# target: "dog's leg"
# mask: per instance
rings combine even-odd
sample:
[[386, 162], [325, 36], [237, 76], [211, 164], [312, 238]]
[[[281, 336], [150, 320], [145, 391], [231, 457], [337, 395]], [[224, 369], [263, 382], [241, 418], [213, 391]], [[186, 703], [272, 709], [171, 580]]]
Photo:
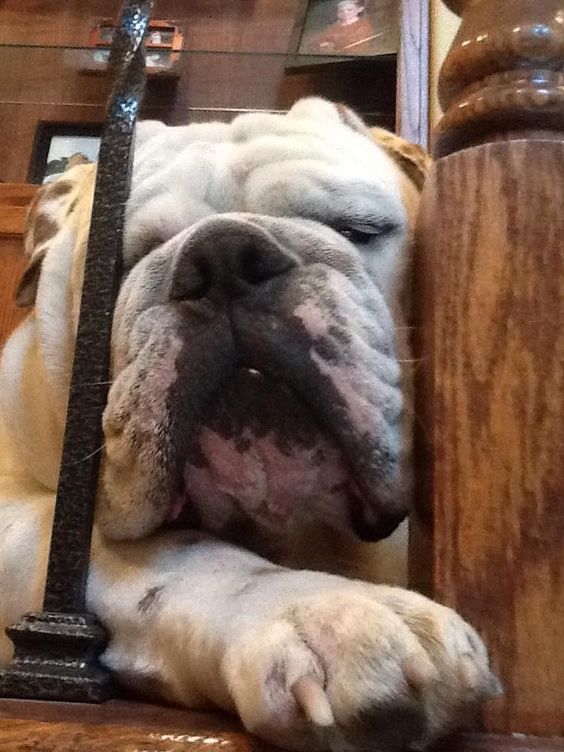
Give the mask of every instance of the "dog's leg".
[[410, 591], [373, 585], [322, 573], [283, 569], [235, 547], [187, 531], [161, 534], [143, 542], [98, 547], [88, 589], [89, 606], [106, 624], [112, 639], [102, 659], [124, 683], [146, 696], [166, 699], [192, 707], [216, 706], [238, 713], [248, 729], [277, 744], [296, 749], [313, 749], [351, 745], [350, 750], [375, 745], [392, 749], [411, 742], [425, 743], [458, 722], [479, 700], [496, 688], [484, 647], [474, 631], [457, 614]]
[[15, 622], [26, 612], [40, 610], [44, 592], [46, 569], [54, 504], [54, 493], [40, 490], [25, 478], [5, 476], [0, 473], [0, 667], [8, 662], [12, 656], [13, 646], [4, 631], [7, 626]]

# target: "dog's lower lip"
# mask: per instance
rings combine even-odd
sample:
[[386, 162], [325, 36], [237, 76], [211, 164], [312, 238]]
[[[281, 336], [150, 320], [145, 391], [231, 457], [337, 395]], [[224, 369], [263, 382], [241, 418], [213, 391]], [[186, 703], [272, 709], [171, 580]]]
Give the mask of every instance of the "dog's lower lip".
[[[241, 360], [235, 367], [233, 379], [243, 378], [243, 383], [251, 384], [254, 380], [260, 390], [264, 389], [267, 381], [277, 382], [292, 393], [303, 409], [310, 413], [310, 418], [317, 423], [323, 432], [332, 437], [332, 441], [339, 450], [348, 479], [342, 491], [349, 497], [348, 508], [349, 529], [361, 540], [368, 542], [377, 541], [391, 534], [403, 518], [403, 514], [388, 514], [382, 509], [376, 492], [364, 478], [355, 471], [355, 463], [341, 437], [318, 421], [319, 416], [303, 401], [292, 383], [288, 383], [278, 375], [256, 368], [251, 360]], [[204, 500], [199, 497], [197, 492], [191, 504], [189, 490], [185, 484], [187, 480], [184, 476], [180, 483], [176, 494], [170, 502], [164, 524], [176, 527], [201, 527], [200, 509], [198, 505], [204, 504]], [[254, 410], [254, 402], [250, 408]]]
[[376, 542], [385, 538], [392, 534], [405, 517], [404, 513], [394, 513], [390, 514], [374, 512], [374, 511], [363, 498], [352, 492], [349, 497], [350, 521], [353, 532], [361, 541], [369, 543]]

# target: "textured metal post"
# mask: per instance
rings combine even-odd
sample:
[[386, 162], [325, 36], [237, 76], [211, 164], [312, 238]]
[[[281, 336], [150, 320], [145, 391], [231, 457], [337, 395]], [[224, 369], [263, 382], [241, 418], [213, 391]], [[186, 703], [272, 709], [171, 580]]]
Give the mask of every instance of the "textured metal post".
[[85, 596], [102, 437], [101, 420], [107, 397], [112, 314], [120, 278], [125, 204], [129, 195], [133, 132], [144, 88], [145, 55], [143, 41], [151, 10], [151, 0], [128, 0], [124, 5], [112, 48], [110, 66], [115, 73], [116, 81], [109, 105], [100, 151], [69, 400], [47, 575], [43, 612], [26, 616], [6, 631], [16, 646], [13, 662], [0, 676], [0, 695], [33, 699], [99, 702], [111, 696], [111, 685], [108, 673], [96, 663], [104, 642], [104, 632], [93, 616], [85, 612]]

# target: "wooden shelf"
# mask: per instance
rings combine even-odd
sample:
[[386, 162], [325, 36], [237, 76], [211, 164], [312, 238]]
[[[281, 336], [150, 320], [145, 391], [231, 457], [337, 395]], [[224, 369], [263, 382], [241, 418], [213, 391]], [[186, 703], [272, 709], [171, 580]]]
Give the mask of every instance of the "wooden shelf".
[[196, 712], [135, 702], [113, 701], [99, 705], [11, 700], [0, 700], [0, 749], [4, 752], [22, 752], [29, 750], [36, 752], [130, 752], [137, 749], [146, 752], [215, 752], [266, 752], [274, 749], [247, 733], [233, 717], [216, 713]]
[[40, 185], [36, 185], [21, 183], [2, 183], [0, 186], [0, 236], [15, 237], [21, 236], [23, 233], [27, 212], [29, 205], [39, 189]]
[[[277, 752], [275, 748], [263, 742], [245, 731], [235, 718], [217, 713], [206, 713], [120, 700], [98, 705], [9, 700], [0, 700], [0, 749], [5, 752], [116, 752], [218, 752]], [[434, 752], [564, 752], [564, 740], [555, 738], [542, 738], [522, 735], [462, 734], [447, 740], [434, 748]]]

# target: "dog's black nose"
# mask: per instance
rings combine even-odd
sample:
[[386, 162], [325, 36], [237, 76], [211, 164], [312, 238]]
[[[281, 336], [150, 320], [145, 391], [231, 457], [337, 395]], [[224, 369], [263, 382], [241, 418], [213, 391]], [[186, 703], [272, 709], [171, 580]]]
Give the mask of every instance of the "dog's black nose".
[[204, 222], [189, 235], [181, 250], [173, 276], [170, 296], [175, 300], [198, 300], [204, 298], [232, 298], [256, 292], [257, 288], [270, 280], [287, 272], [296, 265], [296, 259], [270, 233], [253, 222], [217, 217]]

